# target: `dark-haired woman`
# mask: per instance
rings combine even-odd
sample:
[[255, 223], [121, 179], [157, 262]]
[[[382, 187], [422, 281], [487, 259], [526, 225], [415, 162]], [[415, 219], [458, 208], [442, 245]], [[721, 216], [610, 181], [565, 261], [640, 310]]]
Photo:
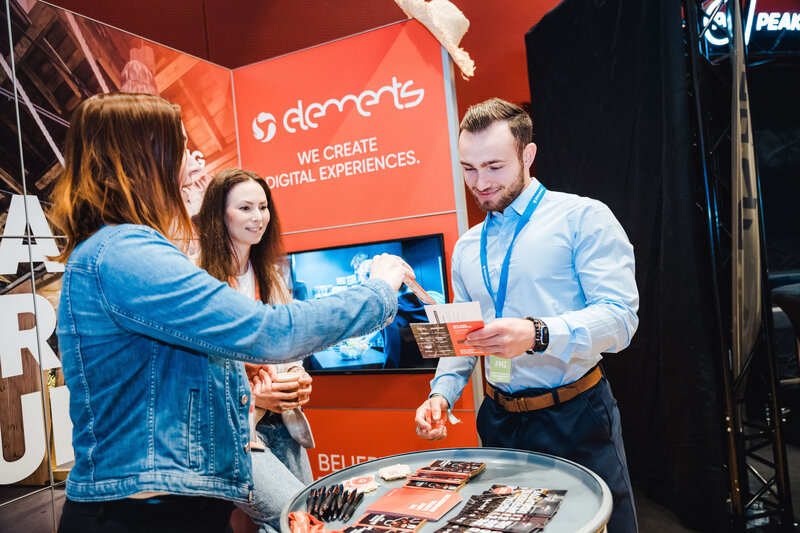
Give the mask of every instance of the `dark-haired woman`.
[[242, 361], [260, 364], [296, 359], [345, 339], [379, 329], [396, 313], [395, 293], [405, 275], [414, 275], [399, 257], [376, 256], [370, 280], [362, 286], [318, 300], [271, 306], [245, 296], [194, 265], [173, 242], [187, 242], [192, 228], [178, 191], [185, 173], [185, 142], [178, 106], [150, 95], [112, 94], [94, 96], [77, 106], [67, 133], [64, 170], [54, 190], [51, 217], [67, 238], [59, 259], [67, 261], [62, 281], [57, 330], [64, 373], [69, 391], [75, 461], [67, 480], [66, 495], [59, 532], [107, 532], [213, 532], [226, 530], [232, 501], [245, 502], [252, 497], [253, 486], [250, 455], [248, 416], [251, 392]]
[[[194, 218], [199, 230], [200, 251], [199, 266], [247, 296], [269, 304], [287, 303], [291, 298], [282, 276], [281, 268], [284, 256], [278, 213], [266, 182], [254, 173], [237, 169], [229, 169], [218, 173], [208, 185], [199, 214]], [[259, 525], [259, 533], [279, 531], [279, 520], [282, 509], [305, 485], [314, 481], [305, 449], [314, 445], [309, 425], [301, 409], [310, 399], [312, 378], [303, 370], [302, 365], [248, 365], [247, 369], [257, 411], [255, 437], [265, 450], [254, 450], [252, 454], [254, 489], [252, 501], [238, 504]]]

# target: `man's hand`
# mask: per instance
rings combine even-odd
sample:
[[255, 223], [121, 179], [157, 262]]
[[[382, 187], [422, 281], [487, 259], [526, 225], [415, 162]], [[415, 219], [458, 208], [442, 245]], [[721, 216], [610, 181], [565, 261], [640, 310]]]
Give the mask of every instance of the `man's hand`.
[[477, 348], [488, 354], [504, 358], [515, 358], [534, 346], [535, 330], [533, 323], [529, 320], [514, 318], [500, 318], [492, 321], [483, 328], [472, 332], [466, 336], [467, 344], [472, 347]]
[[447, 401], [443, 396], [435, 395], [426, 400], [417, 410], [415, 418], [416, 426], [416, 432], [419, 437], [433, 441], [444, 439], [447, 435], [445, 420], [449, 406]]

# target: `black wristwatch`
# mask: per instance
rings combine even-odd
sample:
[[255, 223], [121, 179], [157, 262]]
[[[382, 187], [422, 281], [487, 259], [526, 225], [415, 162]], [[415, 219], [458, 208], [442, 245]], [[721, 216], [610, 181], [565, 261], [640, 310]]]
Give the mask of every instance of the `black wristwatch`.
[[549, 344], [549, 333], [548, 328], [544, 322], [537, 318], [529, 317], [525, 317], [525, 319], [530, 320], [534, 325], [535, 334], [534, 335], [534, 344], [532, 348], [525, 351], [529, 354], [534, 354], [538, 352], [544, 352], [547, 348]]

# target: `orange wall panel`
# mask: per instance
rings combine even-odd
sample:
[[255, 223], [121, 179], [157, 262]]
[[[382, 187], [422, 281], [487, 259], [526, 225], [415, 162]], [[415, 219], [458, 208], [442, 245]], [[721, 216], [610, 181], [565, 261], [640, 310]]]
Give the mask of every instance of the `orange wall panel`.
[[307, 451], [315, 479], [341, 469], [372, 459], [397, 454], [429, 449], [479, 446], [475, 426], [475, 414], [471, 412], [461, 412], [456, 415], [463, 421], [455, 425], [448, 424], [448, 437], [441, 441], [431, 442], [421, 439], [415, 434], [414, 410], [330, 409], [317, 409], [309, 408], [304, 410], [312, 426], [317, 447]]
[[[320, 407], [366, 409], [416, 409], [430, 394], [430, 381], [434, 376], [433, 372], [414, 374], [382, 374], [318, 375], [313, 378], [313, 393], [309, 408]], [[473, 395], [470, 381], [460, 398], [453, 407], [453, 411], [473, 411]]]

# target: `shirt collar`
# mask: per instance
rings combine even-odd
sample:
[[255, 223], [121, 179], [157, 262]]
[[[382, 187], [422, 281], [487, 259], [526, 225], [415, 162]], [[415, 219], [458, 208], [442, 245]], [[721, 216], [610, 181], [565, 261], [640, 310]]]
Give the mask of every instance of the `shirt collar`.
[[539, 186], [540, 182], [535, 177], [531, 177], [531, 181], [525, 189], [513, 200], [511, 204], [504, 209], [503, 212], [491, 212], [491, 218], [508, 216], [515, 212], [518, 215], [522, 215]]

